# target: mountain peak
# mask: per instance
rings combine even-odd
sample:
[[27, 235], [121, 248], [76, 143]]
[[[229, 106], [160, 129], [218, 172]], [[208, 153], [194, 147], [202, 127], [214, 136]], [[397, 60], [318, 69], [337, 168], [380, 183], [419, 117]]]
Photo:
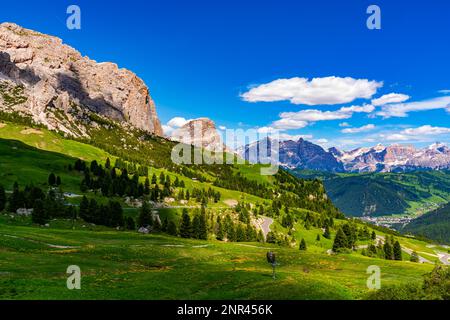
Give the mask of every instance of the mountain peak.
[[162, 136], [162, 129], [156, 113], [155, 105], [144, 82], [129, 70], [121, 69], [114, 63], [99, 63], [81, 55], [78, 51], [67, 45], [59, 38], [23, 28], [13, 23], [1, 23], [0, 28], [0, 76], [3, 86], [12, 92], [17, 92], [16, 88], [20, 88], [20, 96], [15, 97], [13, 102], [0, 101], [0, 110], [7, 112], [18, 112], [31, 117], [37, 122], [45, 125], [50, 129], [61, 131], [73, 136], [88, 136], [85, 122], [91, 112], [113, 120], [130, 124], [135, 127]]
[[215, 123], [211, 119], [204, 117], [201, 118], [193, 119], [189, 121], [181, 127], [174, 131], [171, 135], [172, 139], [186, 144], [190, 144], [195, 146], [200, 147], [213, 151], [220, 151], [227, 150], [223, 142], [221, 137], [216, 128]]

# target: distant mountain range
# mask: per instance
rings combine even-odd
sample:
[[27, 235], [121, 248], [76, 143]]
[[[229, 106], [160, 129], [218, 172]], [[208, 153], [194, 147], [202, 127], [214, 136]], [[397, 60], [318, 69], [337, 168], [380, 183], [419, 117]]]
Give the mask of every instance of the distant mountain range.
[[[423, 149], [418, 149], [411, 145], [398, 145], [384, 146], [380, 144], [369, 148], [359, 148], [349, 151], [342, 151], [334, 147], [326, 150], [320, 146], [300, 138], [298, 141], [280, 141], [279, 146], [279, 164], [291, 169], [313, 170], [337, 173], [350, 172], [354, 173], [373, 172], [405, 172], [419, 170], [429, 170], [450, 169], [450, 148], [444, 144], [440, 143], [435, 143]], [[265, 147], [268, 148], [267, 155], [277, 151], [272, 147], [273, 142], [267, 137], [268, 141], [262, 140], [245, 146], [238, 150], [239, 155], [253, 163], [265, 161], [261, 158], [255, 158], [256, 153], [255, 151]]]

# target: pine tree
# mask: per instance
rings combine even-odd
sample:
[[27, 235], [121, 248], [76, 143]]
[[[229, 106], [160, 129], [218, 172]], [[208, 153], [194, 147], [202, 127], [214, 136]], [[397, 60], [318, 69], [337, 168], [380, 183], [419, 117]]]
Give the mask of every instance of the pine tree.
[[129, 230], [135, 230], [136, 228], [135, 222], [133, 218], [132, 217], [128, 217], [126, 220], [126, 228]]
[[154, 185], [157, 183], [157, 178], [155, 173], [153, 173], [151, 181], [151, 184]]
[[54, 173], [50, 173], [48, 179], [48, 185], [51, 186], [55, 186], [56, 182], [56, 177]]
[[200, 239], [201, 231], [201, 219], [199, 214], [195, 214], [193, 219], [192, 222], [192, 234], [193, 238], [198, 239]]
[[265, 240], [264, 237], [263, 233], [260, 229], [257, 234], [257, 242], [264, 243]]
[[318, 234], [316, 238], [316, 241], [320, 241], [321, 239], [320, 235]]
[[401, 246], [399, 242], [400, 241], [395, 241], [393, 248], [393, 252], [394, 260], [402, 261], [402, 251]]
[[47, 223], [48, 221], [48, 216], [46, 213], [45, 207], [44, 206], [44, 202], [41, 200], [36, 200], [34, 204], [32, 215], [32, 222], [38, 224], [43, 225]]
[[191, 237], [191, 220], [189, 215], [187, 209], [183, 209], [182, 217], [182, 221], [181, 221], [179, 233], [182, 238], [187, 238]]
[[110, 159], [108, 157], [106, 160], [105, 167], [106, 169], [110, 169], [111, 165], [110, 163]]
[[140, 213], [138, 217], [138, 227], [144, 227], [151, 226], [153, 221], [152, 220], [151, 213], [151, 209], [147, 201], [144, 201], [140, 210]]
[[6, 206], [6, 193], [4, 188], [1, 184], [0, 187], [0, 212], [4, 210]]
[[274, 232], [271, 231], [267, 233], [266, 238], [266, 242], [269, 243], [276, 243], [276, 236]]
[[60, 176], [57, 176], [56, 179], [56, 186], [60, 186], [61, 184], [61, 180]]
[[393, 249], [391, 244], [390, 241], [389, 242], [386, 237], [386, 240], [386, 241], [383, 247], [384, 253], [384, 255], [385, 259], [390, 260], [394, 259], [393, 258]]
[[149, 195], [150, 193], [150, 182], [148, 178], [148, 176], [145, 180], [144, 187], [144, 191], [142, 192], [146, 195]]
[[331, 235], [330, 230], [328, 225], [325, 226], [325, 230], [323, 236], [323, 237], [327, 239], [331, 239]]
[[200, 224], [199, 235], [199, 239], [206, 240], [208, 239], [208, 228], [207, 223], [206, 212], [204, 207], [202, 207], [200, 217]]
[[108, 225], [112, 227], [122, 227], [124, 224], [123, 211], [121, 206], [119, 202], [115, 201], [109, 201], [108, 206], [108, 210], [107, 215], [108, 217], [105, 225]]
[[420, 261], [419, 257], [416, 251], [413, 251], [410, 257], [410, 261], [413, 262], [417, 263], [418, 262]]
[[24, 205], [24, 198], [22, 193], [19, 189], [19, 185], [16, 181], [13, 186], [13, 192], [9, 198], [8, 211], [14, 213], [20, 208]]
[[373, 244], [369, 244], [367, 252], [368, 256], [372, 257], [376, 257], [377, 255], [377, 249], [375, 245]]
[[374, 242], [376, 239], [376, 235], [375, 231], [372, 231], [371, 238]]
[[336, 234], [333, 245], [332, 250], [334, 252], [339, 252], [340, 250], [341, 249], [346, 248], [348, 247], [347, 240], [346, 236], [342, 228], [339, 228]]
[[86, 221], [86, 220], [89, 215], [89, 201], [86, 196], [83, 196], [83, 197], [80, 203], [79, 210], [79, 214], [80, 218]]
[[169, 235], [176, 236], [178, 235], [178, 232], [177, 227], [174, 221], [172, 220], [171, 219], [168, 223], [167, 230], [167, 232]]
[[163, 220], [161, 228], [161, 231], [166, 232], [167, 232], [168, 224], [168, 219], [166, 216]]
[[221, 220], [220, 217], [218, 217], [217, 222], [217, 230], [216, 239], [221, 241], [225, 238], [223, 225]]
[[246, 234], [242, 226], [243, 225], [239, 223], [237, 226], [236, 231], [236, 241], [241, 242], [247, 241], [246, 240]]
[[230, 226], [228, 231], [227, 232], [227, 240], [231, 242], [235, 242], [237, 238], [236, 235], [236, 229], [233, 223]]
[[308, 250], [307, 249], [307, 246], [305, 241], [304, 238], [302, 238], [299, 246], [299, 250], [304, 251]]

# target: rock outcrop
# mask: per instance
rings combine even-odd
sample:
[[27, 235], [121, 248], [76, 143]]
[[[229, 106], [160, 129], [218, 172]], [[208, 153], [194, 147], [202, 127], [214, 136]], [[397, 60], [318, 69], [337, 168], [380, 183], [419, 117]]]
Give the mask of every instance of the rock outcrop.
[[35, 121], [43, 124], [52, 129], [62, 131], [74, 136], [86, 135], [86, 130], [79, 122], [85, 117], [92, 113], [120, 122], [125, 122], [145, 131], [162, 136], [162, 129], [156, 113], [155, 105], [144, 82], [129, 70], [119, 69], [117, 65], [109, 62], [98, 63], [82, 55], [70, 46], [63, 44], [61, 39], [26, 29], [11, 23], [2, 23], [0, 27], [0, 110], [8, 112], [16, 111], [32, 117]]
[[217, 130], [214, 122], [207, 118], [199, 118], [191, 120], [176, 130], [171, 134], [171, 139], [173, 140], [203, 148], [212, 151], [220, 152], [224, 151], [228, 151], [222, 140], [221, 136]]

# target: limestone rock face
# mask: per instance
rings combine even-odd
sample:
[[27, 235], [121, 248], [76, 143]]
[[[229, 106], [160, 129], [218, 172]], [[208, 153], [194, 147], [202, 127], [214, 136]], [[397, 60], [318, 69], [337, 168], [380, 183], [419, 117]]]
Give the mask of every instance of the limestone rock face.
[[224, 145], [221, 137], [216, 128], [215, 123], [211, 120], [207, 118], [200, 118], [191, 120], [181, 127], [174, 131], [171, 135], [171, 139], [177, 141], [187, 144], [189, 144], [207, 149], [207, 150], [221, 152], [228, 149]]
[[[87, 112], [95, 113], [115, 121], [125, 122], [151, 133], [162, 136], [162, 129], [156, 113], [155, 105], [144, 82], [129, 70], [119, 69], [117, 65], [112, 63], [98, 63], [82, 55], [70, 46], [63, 44], [61, 39], [26, 29], [11, 23], [2, 23], [0, 29], [0, 110], [24, 112], [38, 122], [46, 125], [51, 129], [60, 130], [76, 136], [83, 135], [83, 128], [74, 129], [67, 123], [73, 120], [78, 120]], [[66, 116], [55, 116], [55, 111]]]

